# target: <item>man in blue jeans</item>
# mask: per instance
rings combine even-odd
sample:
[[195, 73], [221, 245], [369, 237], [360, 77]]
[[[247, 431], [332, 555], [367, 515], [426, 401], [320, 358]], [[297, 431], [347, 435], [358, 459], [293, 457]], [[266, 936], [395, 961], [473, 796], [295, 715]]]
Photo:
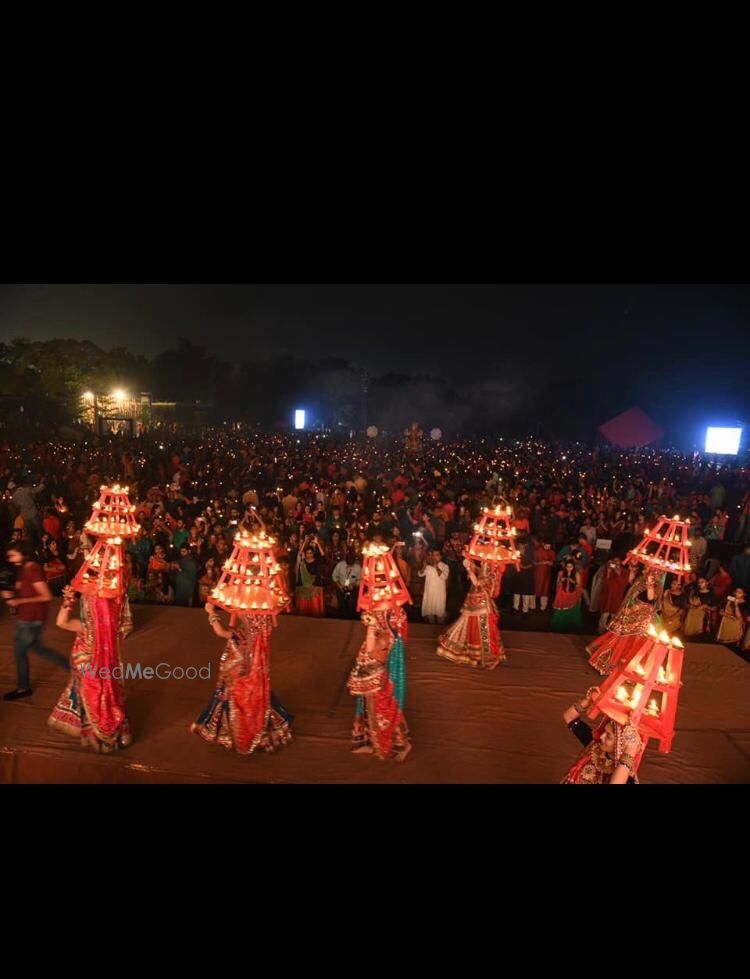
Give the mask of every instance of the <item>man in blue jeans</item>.
[[12, 701], [31, 695], [28, 653], [32, 648], [40, 655], [67, 670], [69, 666], [68, 659], [41, 643], [41, 635], [45, 622], [51, 595], [41, 566], [30, 559], [30, 551], [24, 543], [13, 544], [9, 548], [7, 553], [8, 559], [18, 570], [15, 592], [2, 592], [9, 607], [17, 609], [17, 619], [14, 638], [14, 654], [16, 662], [18, 681], [17, 689], [4, 695], [3, 700]]

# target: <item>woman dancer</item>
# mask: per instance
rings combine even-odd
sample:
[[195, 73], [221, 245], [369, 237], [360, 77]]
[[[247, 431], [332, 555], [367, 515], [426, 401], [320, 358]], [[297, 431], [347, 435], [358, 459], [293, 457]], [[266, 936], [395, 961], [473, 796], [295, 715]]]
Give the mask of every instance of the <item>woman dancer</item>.
[[271, 615], [238, 615], [234, 626], [222, 627], [216, 606], [206, 602], [205, 610], [214, 633], [227, 641], [219, 666], [219, 681], [210, 702], [190, 729], [208, 743], [216, 743], [242, 754], [250, 754], [259, 747], [269, 753], [292, 739], [290, 727], [293, 718], [274, 697], [270, 681], [270, 637], [273, 626]]
[[[118, 650], [118, 638], [121, 634], [123, 605], [120, 600], [80, 595], [80, 619], [70, 618], [77, 595], [69, 585], [63, 592], [63, 601], [57, 617], [57, 626], [76, 635], [71, 654], [71, 680], [49, 717], [49, 726], [80, 739], [83, 745], [89, 745], [99, 752], [109, 753], [133, 743], [126, 711], [121, 662]], [[119, 667], [120, 678], [112, 677]]]
[[584, 746], [584, 750], [560, 784], [630, 784], [638, 782], [636, 771], [643, 749], [642, 740], [636, 727], [629, 724], [620, 724], [605, 716], [593, 731], [582, 719], [600, 693], [599, 688], [595, 687], [589, 689], [581, 702], [573, 705], [564, 712], [563, 718], [571, 731]]
[[463, 563], [471, 584], [459, 618], [438, 640], [438, 655], [453, 662], [492, 669], [507, 659], [501, 638], [498, 621], [498, 610], [493, 598], [498, 589], [499, 576], [490, 563], [473, 561], [465, 557]]
[[352, 750], [356, 753], [375, 754], [381, 761], [391, 757], [403, 762], [412, 747], [403, 711], [405, 701], [406, 685], [404, 642], [407, 626], [407, 619], [403, 608], [378, 612], [362, 612], [362, 620], [367, 633], [348, 681], [348, 690], [356, 697], [355, 716], [352, 735]]
[[656, 573], [650, 570], [636, 577], [635, 569], [631, 572], [633, 581], [620, 610], [610, 622], [606, 632], [587, 646], [586, 651], [589, 655], [589, 663], [602, 675], [609, 675], [623, 657], [628, 657], [636, 651], [638, 643], [648, 637], [649, 626], [653, 623], [658, 632], [662, 630], [662, 624], [658, 615], [662, 593], [662, 587], [657, 581]]

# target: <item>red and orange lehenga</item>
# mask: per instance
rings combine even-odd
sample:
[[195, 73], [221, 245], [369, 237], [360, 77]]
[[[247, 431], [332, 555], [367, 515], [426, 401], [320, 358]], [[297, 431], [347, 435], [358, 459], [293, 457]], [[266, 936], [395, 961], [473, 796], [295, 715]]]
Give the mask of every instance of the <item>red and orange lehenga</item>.
[[211, 700], [192, 727], [193, 732], [209, 743], [216, 743], [242, 754], [250, 754], [260, 747], [269, 753], [292, 739], [290, 727], [292, 717], [276, 699], [271, 688], [270, 675], [270, 638], [272, 627], [271, 616], [240, 616], [220, 660], [218, 685]]
[[438, 655], [456, 663], [491, 669], [507, 659], [499, 628], [499, 613], [493, 597], [499, 593], [499, 573], [488, 569], [478, 580], [478, 585], [472, 585], [467, 595], [458, 620], [438, 639]]
[[122, 603], [116, 599], [80, 596], [80, 609], [82, 630], [76, 635], [71, 654], [72, 678], [48, 719], [49, 726], [66, 734], [80, 738], [82, 744], [93, 746], [98, 752], [109, 753], [132, 744], [132, 736], [126, 712], [122, 674], [123, 668], [118, 649], [118, 639], [122, 626]]
[[589, 664], [602, 675], [607, 676], [612, 672], [622, 659], [629, 659], [637, 652], [640, 645], [649, 640], [648, 630], [652, 623], [662, 629], [657, 610], [662, 591], [661, 586], [656, 586], [656, 597], [654, 602], [642, 601], [638, 596], [647, 589], [646, 576], [640, 576], [633, 584], [627, 594], [620, 610], [609, 623], [607, 631], [587, 646], [586, 651], [589, 655]]
[[410, 738], [403, 711], [406, 691], [405, 644], [408, 628], [406, 615], [403, 608], [379, 612], [364, 612], [361, 617], [367, 631], [348, 681], [348, 690], [356, 697], [355, 718], [352, 733], [352, 747], [354, 751], [371, 750], [381, 761], [391, 757], [404, 757], [410, 747]]

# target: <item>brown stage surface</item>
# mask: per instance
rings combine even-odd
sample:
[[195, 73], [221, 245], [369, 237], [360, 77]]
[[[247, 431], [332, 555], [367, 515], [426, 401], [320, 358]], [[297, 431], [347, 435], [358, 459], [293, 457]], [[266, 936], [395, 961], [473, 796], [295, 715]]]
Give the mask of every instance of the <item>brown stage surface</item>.
[[[354, 704], [345, 683], [363, 634], [360, 623], [283, 616], [273, 638], [272, 672], [274, 691], [294, 716], [294, 740], [277, 754], [241, 757], [203, 742], [188, 729], [210, 698], [222, 642], [209, 631], [203, 610], [137, 606], [133, 609], [137, 630], [122, 644], [123, 661], [150, 666], [212, 666], [211, 680], [126, 680], [128, 710], [135, 738], [133, 746], [113, 756], [101, 756], [47, 727], [47, 717], [67, 681], [64, 673], [32, 653], [33, 696], [20, 702], [0, 703], [0, 781], [27, 783], [477, 783], [557, 783], [578, 754], [579, 744], [562, 722], [561, 713], [598, 678], [584, 660], [584, 638], [543, 633], [505, 632], [509, 661], [490, 673], [450, 664], [435, 655], [437, 627], [412, 625], [407, 652], [407, 715], [415, 748], [403, 764], [350, 753], [349, 737]], [[719, 645], [688, 645], [673, 753], [662, 756], [651, 746], [639, 772], [643, 783], [750, 783], [750, 665]], [[5, 612], [0, 620], [0, 692], [16, 686], [11, 642], [14, 621]], [[46, 643], [61, 651], [69, 651], [71, 636], [49, 625], [46, 630]]]

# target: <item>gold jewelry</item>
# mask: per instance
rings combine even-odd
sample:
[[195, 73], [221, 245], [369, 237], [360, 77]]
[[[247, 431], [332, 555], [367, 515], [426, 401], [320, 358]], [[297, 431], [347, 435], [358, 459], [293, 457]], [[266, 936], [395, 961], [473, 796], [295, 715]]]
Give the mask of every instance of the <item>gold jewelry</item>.
[[630, 754], [622, 753], [618, 761], [618, 765], [624, 765], [632, 773], [634, 769], [635, 760]]
[[587, 713], [588, 707], [583, 707], [583, 703], [573, 704], [574, 709], [576, 710], [579, 715], [583, 715]]

